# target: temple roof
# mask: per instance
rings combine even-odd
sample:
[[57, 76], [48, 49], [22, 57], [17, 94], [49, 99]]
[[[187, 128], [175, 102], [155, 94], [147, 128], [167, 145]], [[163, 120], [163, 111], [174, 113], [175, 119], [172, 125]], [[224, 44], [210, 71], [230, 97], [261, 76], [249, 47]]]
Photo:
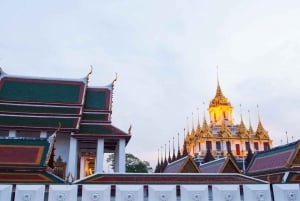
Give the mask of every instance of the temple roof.
[[56, 137], [52, 136], [47, 139], [45, 138], [9, 138], [11, 137], [0, 138], [0, 167], [19, 166], [27, 166], [42, 167], [46, 167], [50, 156], [50, 153], [54, 145], [55, 138]]
[[11, 75], [7, 74], [0, 68], [0, 127], [5, 129], [22, 130], [43, 130], [54, 131], [59, 127], [62, 132], [65, 131], [80, 135], [100, 135], [126, 136], [127, 142], [130, 138], [130, 135], [111, 125], [112, 103], [113, 86], [116, 79], [108, 86], [98, 87], [88, 87], [88, 80], [90, 73], [87, 77], [80, 79], [43, 78], [38, 77], [20, 76]]
[[47, 138], [10, 138], [8, 137], [4, 138], [0, 138], [0, 183], [64, 183], [64, 180], [54, 175], [53, 171], [48, 165], [49, 160], [52, 152], [55, 141], [55, 134]]
[[228, 157], [225, 157], [208, 162], [200, 165], [201, 172], [204, 173], [240, 173], [240, 171], [237, 165], [230, 155], [226, 156]]
[[299, 152], [300, 146], [300, 140], [284, 145], [273, 148], [267, 151], [256, 152], [253, 157], [247, 169], [247, 173], [250, 174], [259, 174], [265, 172], [284, 171], [288, 171], [288, 169], [294, 166], [298, 166], [299, 168], [300, 162], [300, 150]]
[[241, 174], [232, 173], [212, 174], [206, 173], [185, 173], [177, 174], [165, 173], [143, 174], [139, 173], [129, 174], [130, 173], [122, 174], [108, 174], [96, 173], [85, 178], [76, 181], [73, 183], [80, 184], [138, 184], [172, 184], [229, 184], [227, 183], [236, 184], [259, 184], [268, 183], [268, 182], [261, 180], [249, 177]]
[[4, 170], [4, 171], [0, 169], [0, 183], [10, 183], [17, 184], [15, 183], [26, 184], [35, 184], [39, 183], [44, 184], [63, 184], [66, 182], [65, 181], [54, 174], [52, 172], [44, 170], [28, 170], [24, 169], [19, 171], [10, 171]]
[[168, 164], [164, 171], [164, 173], [198, 173], [200, 172], [199, 168], [194, 161], [191, 156], [186, 156], [173, 162]]
[[73, 79], [68, 80], [39, 78], [20, 76], [12, 76], [2, 72], [0, 76], [0, 125], [2, 128], [13, 129], [24, 129], [39, 130], [43, 129], [50, 130], [56, 130], [60, 123], [62, 130], [76, 130], [78, 128], [87, 82], [81, 78], [77, 80]]

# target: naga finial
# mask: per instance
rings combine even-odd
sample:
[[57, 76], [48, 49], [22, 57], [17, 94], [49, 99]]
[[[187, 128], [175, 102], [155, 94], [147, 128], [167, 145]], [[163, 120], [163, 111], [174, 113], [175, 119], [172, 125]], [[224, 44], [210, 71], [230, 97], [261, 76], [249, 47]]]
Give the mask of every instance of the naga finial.
[[86, 77], [87, 79], [88, 80], [89, 80], [91, 73], [92, 75], [93, 70], [93, 66], [91, 64], [90, 66], [91, 68], [89, 73], [88, 73]]
[[58, 127], [56, 131], [57, 133], [61, 128], [61, 122], [58, 122]]

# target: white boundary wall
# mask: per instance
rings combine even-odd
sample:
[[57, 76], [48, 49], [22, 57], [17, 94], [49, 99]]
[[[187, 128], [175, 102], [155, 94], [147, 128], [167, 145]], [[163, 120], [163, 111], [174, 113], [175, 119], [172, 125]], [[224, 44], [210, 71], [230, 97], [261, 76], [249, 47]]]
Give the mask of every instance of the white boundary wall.
[[244, 184], [238, 185], [234, 184], [210, 185], [195, 184], [175, 185], [156, 185], [152, 184], [146, 185], [102, 185], [100, 184], [86, 185], [24, 185], [18, 184], [14, 185], [6, 184], [0, 184], [0, 201], [300, 201], [300, 191], [299, 184]]

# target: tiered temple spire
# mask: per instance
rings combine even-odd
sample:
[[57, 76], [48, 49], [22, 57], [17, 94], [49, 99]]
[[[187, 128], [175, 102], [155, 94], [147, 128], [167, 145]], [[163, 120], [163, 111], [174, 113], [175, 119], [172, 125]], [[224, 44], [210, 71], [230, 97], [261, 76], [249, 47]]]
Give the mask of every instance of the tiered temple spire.
[[[243, 118], [242, 111], [240, 111], [240, 121], [238, 124], [234, 124], [234, 119], [232, 115], [233, 109], [230, 102], [223, 92], [220, 85], [219, 76], [218, 76], [215, 96], [209, 103], [209, 107], [207, 110], [209, 114], [209, 120], [206, 119], [206, 111], [204, 107], [203, 121], [200, 125], [199, 108], [197, 108], [197, 115], [196, 128], [194, 122], [194, 113], [192, 113], [191, 129], [187, 117], [187, 125], [183, 133], [184, 134], [182, 146], [179, 143], [179, 132], [178, 135], [178, 146], [177, 157], [175, 153], [174, 138], [173, 139], [173, 155], [171, 158], [171, 145], [169, 145], [169, 156], [168, 161], [172, 162], [185, 156], [190, 155], [200, 162], [206, 162], [217, 158], [224, 157], [228, 153], [234, 160], [234, 156], [240, 159], [248, 160], [253, 155], [251, 147], [258, 151], [262, 151], [268, 149], [271, 145], [272, 142], [263, 126], [259, 114], [257, 128], [254, 132], [251, 124], [250, 113], [248, 110], [249, 116], [249, 123], [248, 127], [246, 126]], [[204, 101], [202, 106], [205, 106]]]

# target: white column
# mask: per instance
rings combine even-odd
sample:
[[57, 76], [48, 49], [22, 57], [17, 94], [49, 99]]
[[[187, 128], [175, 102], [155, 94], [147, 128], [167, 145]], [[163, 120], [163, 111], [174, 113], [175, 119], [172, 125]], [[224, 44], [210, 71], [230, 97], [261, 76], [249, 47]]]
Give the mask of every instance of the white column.
[[80, 179], [84, 177], [85, 177], [85, 159], [82, 155], [80, 161]]
[[115, 173], [119, 172], [119, 153], [118, 148], [117, 146], [114, 154], [114, 171]]
[[9, 130], [9, 137], [16, 137], [16, 130]]
[[97, 142], [97, 146], [96, 161], [96, 173], [102, 173], [103, 171], [103, 167], [104, 151], [104, 139], [98, 139]]
[[77, 143], [77, 139], [71, 136], [70, 139], [69, 157], [69, 158], [67, 166], [68, 168], [66, 174], [67, 176], [70, 172], [75, 179], [77, 178], [77, 160], [78, 156]]
[[121, 173], [125, 173], [125, 153], [126, 155], [125, 150], [125, 139], [119, 139], [119, 141], [116, 149], [115, 156], [115, 172]]

